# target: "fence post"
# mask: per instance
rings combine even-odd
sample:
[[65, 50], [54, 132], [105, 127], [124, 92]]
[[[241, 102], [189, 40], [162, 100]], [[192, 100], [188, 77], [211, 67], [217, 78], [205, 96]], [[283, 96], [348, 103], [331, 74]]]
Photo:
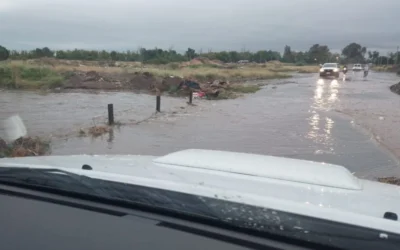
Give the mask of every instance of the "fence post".
[[160, 112], [161, 100], [161, 99], [160, 95], [157, 95], [156, 98], [156, 111], [159, 112]]
[[189, 94], [189, 104], [192, 104], [193, 98], [193, 91], [191, 90]]
[[114, 115], [113, 108], [113, 104], [108, 104], [108, 123], [109, 125], [113, 125], [114, 123]]

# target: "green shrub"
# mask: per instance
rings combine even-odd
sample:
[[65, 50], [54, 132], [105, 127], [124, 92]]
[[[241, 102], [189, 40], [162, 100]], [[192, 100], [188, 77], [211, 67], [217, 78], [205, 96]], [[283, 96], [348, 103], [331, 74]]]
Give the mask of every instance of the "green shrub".
[[0, 67], [0, 86], [7, 88], [30, 88], [28, 89], [37, 88], [43, 88], [41, 87], [52, 88], [61, 87], [65, 77], [54, 71], [49, 68], [41, 67], [33, 67], [17, 66], [8, 65]]
[[57, 73], [53, 71], [48, 68], [37, 68], [31, 67], [33, 68], [25, 67], [20, 67], [20, 75], [22, 79], [29, 80], [40, 80], [46, 77], [50, 76], [54, 76], [58, 75]]

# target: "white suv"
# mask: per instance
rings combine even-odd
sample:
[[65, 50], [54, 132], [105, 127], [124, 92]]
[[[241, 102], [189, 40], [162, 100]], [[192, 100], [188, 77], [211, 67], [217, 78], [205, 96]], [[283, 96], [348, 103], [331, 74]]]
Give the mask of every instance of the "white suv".
[[352, 70], [355, 71], [362, 71], [363, 69], [362, 65], [360, 64], [354, 64]]

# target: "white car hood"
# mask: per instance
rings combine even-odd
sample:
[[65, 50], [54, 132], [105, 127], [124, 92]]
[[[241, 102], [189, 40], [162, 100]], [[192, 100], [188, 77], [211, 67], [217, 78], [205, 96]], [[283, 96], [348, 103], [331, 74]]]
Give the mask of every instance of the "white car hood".
[[[396, 233], [400, 233], [400, 222], [382, 218], [385, 212], [400, 214], [400, 187], [356, 178], [345, 168], [334, 165], [282, 158], [249, 154], [204, 150], [187, 150], [177, 152], [163, 157], [131, 155], [86, 155], [9, 158], [0, 159], [0, 167], [58, 168], [64, 170], [94, 178], [158, 188], [215, 198], [273, 209], [345, 223]], [[90, 165], [94, 170], [82, 170], [82, 164]]]

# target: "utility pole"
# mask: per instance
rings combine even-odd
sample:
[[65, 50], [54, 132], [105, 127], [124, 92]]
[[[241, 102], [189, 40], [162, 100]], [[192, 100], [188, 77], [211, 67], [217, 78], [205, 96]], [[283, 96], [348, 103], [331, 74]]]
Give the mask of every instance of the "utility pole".
[[399, 50], [399, 46], [397, 46], [397, 49], [395, 62], [396, 66], [398, 64]]

